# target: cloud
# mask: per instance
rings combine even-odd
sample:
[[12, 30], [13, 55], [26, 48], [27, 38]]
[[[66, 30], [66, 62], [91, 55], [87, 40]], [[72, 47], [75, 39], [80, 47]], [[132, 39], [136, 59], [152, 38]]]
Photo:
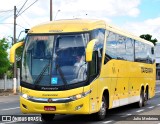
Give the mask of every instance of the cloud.
[[[28, 0], [28, 1], [24, 7], [21, 11], [22, 12], [23, 12], [21, 15], [17, 17], [16, 22], [17, 20], [17, 26], [16, 26], [17, 31], [16, 35], [18, 38], [19, 33], [25, 28], [29, 28], [33, 27], [33, 26], [43, 22], [49, 21], [49, 0], [45, 1], [40, 0], [33, 5], [24, 12], [25, 9], [35, 1], [31, 0]], [[11, 36], [13, 37], [13, 17], [14, 11], [13, 11], [15, 5], [17, 9], [17, 13], [25, 2], [27, 0], [4, 0], [6, 1], [1, 2], [0, 7], [1, 8], [0, 11], [7, 10], [13, 10], [11, 11], [4, 13], [0, 13], [0, 23], [11, 23], [9, 24], [0, 24], [0, 37], [4, 37]]]
[[154, 38], [156, 38], [159, 42], [160, 40], [160, 34], [159, 36], [160, 32], [160, 17], [152, 19], [148, 19], [142, 22], [129, 22], [126, 24], [122, 26], [124, 28], [129, 31], [134, 33], [135, 35], [139, 36], [143, 34], [151, 34], [153, 39]]
[[60, 17], [64, 17], [66, 14], [70, 17], [81, 15], [85, 16], [87, 12], [88, 16], [93, 15], [96, 17], [100, 15], [102, 16], [100, 17], [109, 16], [127, 16], [136, 17], [138, 16], [140, 12], [138, 8], [139, 4], [140, 4], [140, 0], [98, 0], [100, 1], [94, 0], [67, 0], [63, 1], [61, 0], [57, 0], [55, 1], [59, 1], [58, 6], [56, 6], [54, 10], [56, 11], [60, 9], [61, 10], [61, 14], [63, 14], [64, 15]]
[[[123, 17], [121, 16], [130, 17], [138, 17], [140, 13], [139, 6], [141, 2], [141, 0], [53, 0], [53, 19], [54, 19], [56, 15], [56, 19], [81, 18], [96, 18], [105, 20], [110, 23], [112, 22], [111, 18], [114, 17]], [[22, 15], [17, 18], [17, 35], [18, 37], [20, 31], [25, 29], [21, 27], [30, 28], [33, 26], [44, 22], [49, 21], [49, 4], [50, 0], [38, 0], [35, 4], [25, 11]], [[125, 28], [139, 35], [139, 34], [146, 33], [155, 34], [153, 35], [157, 38], [156, 34], [160, 33], [159, 28], [160, 30], [159, 26], [153, 24], [158, 24], [160, 21], [159, 19], [150, 19], [143, 22], [134, 22], [128, 23], [122, 27], [126, 27]], [[19, 10], [23, 4], [24, 4], [25, 0], [4, 0], [0, 5], [1, 10], [8, 10], [12, 9], [15, 4]], [[13, 25], [0, 25], [0, 29], [4, 29], [0, 30], [0, 34], [2, 37], [2, 34], [6, 35], [13, 35]], [[4, 22], [13, 23], [13, 11], [12, 13], [12, 17], [6, 20], [3, 20]], [[32, 3], [35, 2], [32, 0], [28, 0], [27, 4], [24, 6], [27, 7]], [[60, 12], [57, 11], [60, 10]], [[22, 27], [19, 26], [21, 25]]]
[[17, 7], [24, 3], [24, 0], [5, 0], [2, 2], [1, 0], [0, 9], [1, 10], [9, 10], [14, 9], [14, 6], [18, 6]]
[[135, 8], [132, 8], [128, 13], [129, 16], [133, 17], [137, 17], [138, 16], [140, 12], [139, 9]]
[[150, 19], [146, 20], [145, 23], [149, 25], [156, 25], [154, 26], [160, 25], [160, 17], [152, 19]]
[[[140, 0], [98, 0], [100, 1], [94, 0], [54, 0], [53, 3], [53, 18], [56, 16], [57, 12], [57, 10], [61, 10], [58, 14], [56, 18], [58, 19], [67, 18], [75, 18], [73, 17], [81, 18], [85, 17], [84, 18], [88, 17], [88, 18], [92, 17], [97, 18], [105, 18], [109, 20], [109, 17], [116, 16], [130, 16], [134, 17], [138, 16], [139, 12], [138, 5], [140, 4]], [[42, 0], [40, 0], [37, 2], [22, 14], [24, 17], [25, 18], [29, 18], [26, 20], [32, 24], [33, 21], [31, 20], [36, 20], [37, 18], [41, 18], [41, 21], [36, 23], [39, 23], [50, 20], [49, 19], [49, 5], [50, 0], [46, 0], [45, 2]], [[5, 0], [0, 5], [1, 10], [13, 9], [13, 6], [16, 5], [18, 10], [21, 8], [25, 1], [26, 0]], [[28, 7], [28, 6], [35, 1], [32, 0], [28, 0], [24, 8]], [[46, 21], [47, 16], [48, 18]]]

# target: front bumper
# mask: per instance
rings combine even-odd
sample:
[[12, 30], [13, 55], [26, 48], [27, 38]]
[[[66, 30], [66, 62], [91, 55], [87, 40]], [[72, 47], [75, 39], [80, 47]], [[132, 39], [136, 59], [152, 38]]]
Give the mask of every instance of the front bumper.
[[[91, 95], [87, 95], [87, 96], [77, 100], [69, 102], [63, 103], [41, 103], [35, 102], [25, 99], [21, 96], [20, 97], [20, 108], [23, 114], [24, 113], [35, 113], [39, 114], [43, 113], [58, 114], [89, 114], [89, 96]], [[55, 106], [56, 108], [56, 110], [54, 111], [46, 111], [44, 110], [44, 106]]]

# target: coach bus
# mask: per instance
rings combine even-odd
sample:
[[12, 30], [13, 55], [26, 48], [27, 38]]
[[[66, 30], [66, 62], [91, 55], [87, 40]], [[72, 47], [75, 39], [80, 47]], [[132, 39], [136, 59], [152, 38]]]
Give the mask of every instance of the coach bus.
[[[133, 103], [142, 108], [147, 102], [151, 98], [155, 95], [155, 69], [154, 46], [152, 43], [140, 38], [109, 24], [102, 20], [86, 19], [71, 19], [69, 20], [58, 20], [38, 25], [30, 29], [28, 32], [24, 42], [19, 42], [13, 45], [10, 51], [10, 60], [13, 64], [15, 61], [15, 51], [19, 46], [23, 46], [23, 53], [21, 63], [20, 96], [20, 108], [23, 113], [36, 113], [41, 114], [42, 119], [45, 121], [52, 121], [56, 113], [57, 114], [91, 114], [98, 120], [102, 120], [106, 117], [107, 110]], [[76, 64], [79, 59], [80, 61]]]

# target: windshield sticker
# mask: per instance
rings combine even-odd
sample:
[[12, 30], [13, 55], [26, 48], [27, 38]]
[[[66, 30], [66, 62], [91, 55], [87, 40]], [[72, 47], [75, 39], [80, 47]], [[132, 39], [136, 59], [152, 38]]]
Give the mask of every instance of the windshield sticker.
[[34, 41], [38, 41], [42, 40], [46, 41], [50, 38], [47, 36], [36, 36], [32, 37], [33, 42]]
[[51, 77], [51, 84], [57, 84], [58, 80], [58, 78], [57, 77], [53, 77], [52, 79]]

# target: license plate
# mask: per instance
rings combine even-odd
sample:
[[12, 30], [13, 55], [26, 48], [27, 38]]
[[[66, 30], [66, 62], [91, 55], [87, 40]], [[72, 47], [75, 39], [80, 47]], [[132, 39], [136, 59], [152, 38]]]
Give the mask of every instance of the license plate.
[[47, 111], [56, 111], [56, 106], [44, 106], [44, 110]]

